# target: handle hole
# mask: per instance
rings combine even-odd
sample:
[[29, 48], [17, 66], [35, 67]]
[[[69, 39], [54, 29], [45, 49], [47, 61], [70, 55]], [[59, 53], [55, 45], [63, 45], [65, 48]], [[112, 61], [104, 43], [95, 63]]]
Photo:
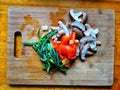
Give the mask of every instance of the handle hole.
[[21, 32], [17, 31], [16, 33], [15, 31], [14, 38], [15, 36], [14, 41], [14, 55], [16, 58], [20, 58], [22, 55], [22, 36]]

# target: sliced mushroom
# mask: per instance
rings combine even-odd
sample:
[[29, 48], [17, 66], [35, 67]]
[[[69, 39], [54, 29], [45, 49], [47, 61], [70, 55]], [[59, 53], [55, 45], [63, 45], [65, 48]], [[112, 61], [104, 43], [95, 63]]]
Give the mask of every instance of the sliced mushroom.
[[96, 36], [99, 32], [99, 29], [98, 28], [94, 29], [92, 28], [90, 24], [85, 24], [85, 25], [87, 29], [84, 33], [85, 36], [91, 36], [96, 38]]
[[73, 9], [71, 9], [70, 12], [71, 17], [76, 21], [81, 22], [82, 20], [83, 19], [79, 18], [82, 14], [82, 12], [81, 11], [76, 13], [75, 13]]
[[75, 27], [79, 28], [82, 32], [85, 32], [85, 26], [81, 23], [77, 22], [79, 21], [75, 21], [71, 24], [74, 28]]
[[83, 50], [81, 52], [81, 59], [84, 61], [86, 57], [85, 56], [87, 52], [90, 47], [89, 44], [86, 44], [83, 48]]
[[97, 46], [96, 41], [92, 41], [94, 42], [90, 42], [90, 49], [94, 51], [97, 51], [97, 47], [95, 46]]
[[[87, 37], [83, 37], [80, 41], [80, 51], [86, 43], [91, 43], [96, 42], [96, 38], [89, 36]], [[95, 47], [95, 46], [94, 45], [94, 47]]]
[[[96, 42], [96, 38], [92, 37], [93, 36], [89, 36], [87, 37], [83, 37], [80, 41], [80, 49], [81, 59], [84, 60], [85, 60], [85, 56], [88, 52], [88, 49], [91, 49], [93, 51], [97, 51], [97, 46], [96, 48], [97, 43]], [[93, 54], [94, 53], [90, 54], [93, 55]]]
[[73, 9], [71, 9], [70, 12], [71, 17], [76, 21], [80, 22], [81, 23], [85, 23], [87, 19], [87, 14], [84, 12], [80, 12], [82, 11], [75, 13]]
[[69, 31], [66, 25], [63, 24], [62, 21], [58, 21], [59, 26], [63, 29], [66, 35], [69, 36]]

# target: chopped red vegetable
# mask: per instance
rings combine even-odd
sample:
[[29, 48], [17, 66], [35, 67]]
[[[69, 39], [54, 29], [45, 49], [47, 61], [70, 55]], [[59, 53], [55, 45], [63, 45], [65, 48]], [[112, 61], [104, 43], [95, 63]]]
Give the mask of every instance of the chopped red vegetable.
[[51, 39], [52, 44], [53, 42], [54, 49], [58, 51], [58, 54], [63, 63], [67, 62], [66, 67], [70, 67], [70, 62], [67, 61], [75, 60], [76, 58], [76, 48], [78, 44], [78, 42], [79, 41], [75, 40], [76, 34], [76, 32], [72, 32], [69, 36], [64, 36], [66, 35], [62, 36], [61, 41], [62, 42], [58, 44], [57, 41], [52, 41]]

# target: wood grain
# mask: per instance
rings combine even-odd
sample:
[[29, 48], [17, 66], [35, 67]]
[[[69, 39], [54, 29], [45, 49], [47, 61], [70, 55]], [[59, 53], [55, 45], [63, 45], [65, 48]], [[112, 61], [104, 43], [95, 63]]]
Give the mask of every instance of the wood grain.
[[[100, 34], [99, 32], [98, 38], [102, 43], [102, 45], [98, 47], [98, 51], [94, 56], [90, 57], [87, 58], [85, 62], [80, 62], [82, 61], [78, 58], [69, 70], [68, 69], [67, 75], [64, 75], [56, 71], [50, 74], [48, 74], [44, 71], [42, 70], [43, 64], [39, 61], [39, 57], [36, 53], [32, 48], [26, 47], [23, 48], [24, 54], [22, 54], [21, 58], [15, 58], [14, 54], [14, 46], [15, 48], [14, 41], [14, 35], [17, 31], [21, 32], [22, 36], [22, 41], [30, 42], [34, 42], [32, 38], [37, 37], [36, 33], [32, 35], [30, 39], [28, 33], [31, 33], [31, 31], [37, 31], [36, 24], [39, 25], [46, 25], [51, 26], [51, 22], [50, 15], [51, 12], [61, 14], [60, 16], [61, 18], [62, 13], [64, 13], [62, 18], [63, 18], [67, 21], [69, 21], [69, 8], [63, 8], [59, 10], [59, 8], [53, 8], [51, 7], [47, 8], [43, 7], [39, 8], [23, 7], [11, 7], [9, 8], [8, 19], [8, 61], [7, 66], [8, 64], [7, 74], [8, 84], [12, 84], [33, 85], [76, 85], [97, 86], [109, 86], [113, 84], [113, 79], [114, 51], [114, 31], [115, 33], [114, 26], [114, 11], [112, 10], [92, 9], [83, 9], [75, 8], [76, 11], [85, 11], [88, 15], [88, 21], [92, 26], [97, 27], [100, 29]], [[58, 20], [55, 18], [51, 21]], [[62, 10], [63, 12], [56, 12], [59, 11]], [[59, 15], [57, 15], [58, 19]]]

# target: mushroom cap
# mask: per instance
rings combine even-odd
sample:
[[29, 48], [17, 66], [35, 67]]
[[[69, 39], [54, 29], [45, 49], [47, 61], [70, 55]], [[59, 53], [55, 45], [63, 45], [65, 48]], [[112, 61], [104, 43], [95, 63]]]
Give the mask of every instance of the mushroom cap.
[[75, 21], [70, 25], [78, 28], [81, 30], [82, 30], [83, 33], [85, 30], [85, 26], [83, 24], [76, 21]]

